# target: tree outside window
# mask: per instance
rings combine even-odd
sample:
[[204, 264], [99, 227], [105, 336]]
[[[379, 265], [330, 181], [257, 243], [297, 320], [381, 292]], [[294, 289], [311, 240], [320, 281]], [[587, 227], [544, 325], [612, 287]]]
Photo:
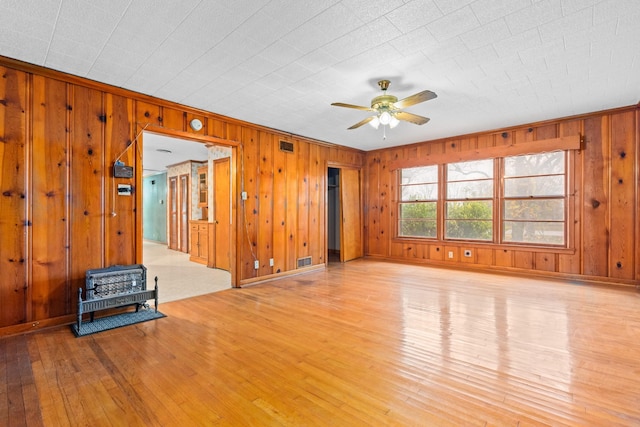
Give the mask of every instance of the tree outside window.
[[447, 177], [445, 213], [445, 238], [452, 239], [479, 240], [486, 240], [491, 241], [493, 237], [493, 191], [494, 185], [493, 174], [493, 159], [481, 160], [447, 164]]
[[429, 166], [401, 169], [400, 174], [400, 185], [399, 222], [398, 235], [404, 237], [426, 237], [433, 238], [437, 237], [437, 211], [438, 189], [438, 165]]
[[[400, 169], [398, 215], [398, 237], [439, 238], [438, 230], [442, 229], [444, 239], [481, 241], [499, 244], [566, 245], [567, 200], [566, 151], [554, 151], [545, 153], [451, 163], [444, 165], [445, 182], [439, 183], [438, 165]], [[443, 218], [438, 218], [438, 212], [443, 212]], [[500, 172], [494, 177], [494, 170]], [[501, 232], [494, 236], [494, 230]]]
[[502, 237], [504, 242], [562, 245], [565, 243], [565, 201], [566, 195], [565, 172], [565, 152], [560, 151], [540, 154], [508, 157], [504, 159], [503, 233]]

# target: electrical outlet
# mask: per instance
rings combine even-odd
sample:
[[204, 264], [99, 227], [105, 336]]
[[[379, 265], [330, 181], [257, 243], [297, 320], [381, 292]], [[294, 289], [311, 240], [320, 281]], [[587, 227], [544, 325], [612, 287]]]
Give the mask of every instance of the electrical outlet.
[[271, 267], [275, 266], [274, 265], [274, 260], [272, 257], [269, 261], [270, 268]]
[[256, 259], [254, 262], [254, 269], [258, 270], [260, 266], [259, 263], [258, 259], [257, 261]]
[[453, 257], [454, 259], [454, 253], [453, 251], [449, 251], [448, 254], [448, 258], [452, 259]]
[[472, 255], [472, 251], [470, 250], [464, 250], [464, 256], [467, 257], [471, 257]]

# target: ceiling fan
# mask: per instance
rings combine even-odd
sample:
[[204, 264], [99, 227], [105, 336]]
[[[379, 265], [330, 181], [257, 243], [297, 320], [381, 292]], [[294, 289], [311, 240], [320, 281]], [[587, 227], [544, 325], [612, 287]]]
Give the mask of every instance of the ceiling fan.
[[420, 92], [400, 100], [395, 96], [387, 94], [387, 90], [390, 84], [390, 80], [379, 80], [378, 84], [382, 90], [383, 94], [372, 99], [370, 107], [341, 103], [333, 103], [330, 105], [375, 112], [375, 114], [359, 122], [348, 128], [349, 130], [357, 128], [367, 123], [377, 129], [380, 124], [394, 128], [401, 121], [406, 121], [420, 126], [426, 123], [431, 119], [403, 111], [404, 108], [436, 98], [437, 96], [434, 92], [427, 90]]

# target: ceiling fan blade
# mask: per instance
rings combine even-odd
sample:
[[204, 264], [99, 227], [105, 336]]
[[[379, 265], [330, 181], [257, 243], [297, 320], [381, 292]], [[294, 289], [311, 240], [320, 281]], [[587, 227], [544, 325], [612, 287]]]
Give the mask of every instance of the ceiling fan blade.
[[371, 116], [359, 122], [348, 128], [348, 130], [355, 129], [361, 126], [370, 122], [376, 116]]
[[406, 112], [397, 112], [393, 115], [399, 120], [405, 121], [413, 123], [417, 125], [422, 125], [428, 122], [430, 119], [426, 117], [421, 116]]
[[376, 111], [376, 110], [370, 107], [361, 106], [349, 104], [341, 103], [333, 103], [330, 105], [340, 107], [351, 108], [366, 111]]
[[434, 92], [427, 90], [420, 92], [398, 101], [394, 103], [394, 107], [398, 109], [402, 109], [413, 105], [433, 99], [437, 97], [437, 96]]

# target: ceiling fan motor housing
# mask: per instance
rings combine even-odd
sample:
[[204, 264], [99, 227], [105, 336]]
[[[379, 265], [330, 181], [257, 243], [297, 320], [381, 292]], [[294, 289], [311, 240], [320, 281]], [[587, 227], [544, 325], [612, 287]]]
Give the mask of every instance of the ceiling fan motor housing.
[[398, 101], [397, 97], [390, 95], [381, 95], [376, 97], [372, 99], [371, 108], [378, 110], [388, 110], [392, 109], [392, 104]]

